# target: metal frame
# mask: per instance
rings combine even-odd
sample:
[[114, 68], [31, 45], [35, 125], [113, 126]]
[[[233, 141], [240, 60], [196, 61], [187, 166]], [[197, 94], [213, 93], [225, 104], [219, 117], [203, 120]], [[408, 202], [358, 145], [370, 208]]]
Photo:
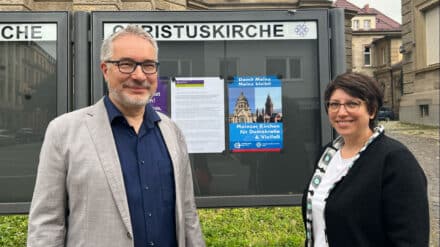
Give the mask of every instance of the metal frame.
[[[69, 94], [71, 87], [71, 70], [69, 56], [70, 58], [70, 36], [69, 32], [70, 28], [69, 23], [69, 13], [65, 11], [61, 12], [20, 12], [7, 11], [1, 12], [0, 19], [0, 23], [57, 23], [57, 116], [67, 112], [71, 106], [71, 95]], [[0, 203], [0, 214], [23, 213], [29, 212], [30, 202], [15, 202], [13, 203]]]
[[89, 33], [90, 27], [90, 14], [86, 12], [81, 12], [79, 11], [74, 13], [73, 18], [73, 31], [72, 33], [74, 56], [73, 58], [74, 68], [73, 74], [75, 75], [73, 81], [73, 110], [88, 106], [90, 105], [91, 99], [91, 95], [90, 72], [91, 68], [90, 59], [90, 37]]

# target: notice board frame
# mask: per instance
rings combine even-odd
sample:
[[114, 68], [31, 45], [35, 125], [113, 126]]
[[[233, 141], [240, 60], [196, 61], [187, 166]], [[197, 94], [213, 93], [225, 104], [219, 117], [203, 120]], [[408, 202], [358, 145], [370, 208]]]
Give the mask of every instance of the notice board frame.
[[[57, 76], [56, 81], [57, 85], [57, 115], [60, 115], [69, 111], [71, 104], [71, 63], [69, 58], [71, 53], [70, 47], [70, 19], [70, 14], [66, 11], [39, 11], [31, 12], [9, 11], [2, 11], [0, 17], [0, 24], [10, 24], [53, 23], [57, 23], [57, 68]], [[5, 214], [28, 213], [31, 201], [27, 202], [14, 202], [0, 203], [0, 214]], [[31, 164], [36, 166], [39, 164]]]
[[[327, 9], [306, 9], [304, 10], [281, 10], [231, 11], [227, 10], [217, 11], [168, 11], [146, 12], [108, 12], [104, 11], [92, 12], [91, 16], [92, 52], [92, 69], [91, 102], [96, 102], [104, 95], [105, 89], [105, 84], [99, 66], [99, 56], [103, 33], [104, 23], [125, 23], [168, 22], [172, 23], [181, 22], [197, 22], [208, 20], [211, 22], [224, 22], [227, 15], [227, 22], [274, 21], [286, 21], [290, 20], [313, 21], [317, 22], [319, 65], [318, 73], [319, 81], [320, 99], [322, 100], [325, 86], [336, 73], [342, 72], [346, 67], [343, 65], [345, 52], [337, 50], [332, 51], [331, 38], [335, 30], [343, 28], [338, 26], [332, 28], [331, 15], [336, 16], [332, 18], [339, 20], [339, 24], [344, 23], [340, 21], [343, 16], [343, 11], [337, 10], [335, 11]], [[206, 196], [196, 197], [197, 206], [202, 208], [219, 207], [275, 206], [285, 206], [300, 205], [302, 194], [276, 195], [252, 195]], [[321, 122], [321, 145], [330, 141], [332, 137], [332, 131], [325, 110], [322, 106], [320, 110]], [[333, 38], [333, 42], [338, 42], [344, 44], [343, 31], [338, 30], [338, 32], [343, 34]], [[336, 70], [332, 68], [331, 63], [338, 61], [339, 66]], [[306, 177], [311, 174], [305, 174]]]

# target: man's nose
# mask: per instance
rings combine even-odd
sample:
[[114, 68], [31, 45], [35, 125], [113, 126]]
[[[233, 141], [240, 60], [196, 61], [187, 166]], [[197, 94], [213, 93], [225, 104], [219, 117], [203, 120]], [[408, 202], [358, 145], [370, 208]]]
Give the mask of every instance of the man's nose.
[[139, 66], [136, 66], [135, 70], [131, 73], [131, 77], [134, 79], [139, 80], [144, 80], [146, 79], [146, 75], [142, 70], [141, 66], [137, 65]]

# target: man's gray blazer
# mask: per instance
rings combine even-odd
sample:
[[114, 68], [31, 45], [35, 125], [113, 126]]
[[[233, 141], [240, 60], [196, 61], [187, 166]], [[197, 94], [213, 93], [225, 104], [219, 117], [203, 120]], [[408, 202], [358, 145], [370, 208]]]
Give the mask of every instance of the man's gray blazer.
[[[63, 115], [51, 121], [47, 129], [40, 155], [37, 178], [29, 216], [28, 247], [40, 247], [62, 246], [75, 247], [80, 246], [101, 247], [133, 247], [133, 235], [122, 172], [107, 112], [102, 98], [98, 103], [89, 107]], [[171, 158], [174, 171], [176, 198], [176, 223], [177, 241], [180, 247], [205, 246], [200, 227], [195, 205], [191, 171], [186, 145], [182, 134], [175, 124], [166, 116], [159, 114], [161, 118], [159, 126]]]

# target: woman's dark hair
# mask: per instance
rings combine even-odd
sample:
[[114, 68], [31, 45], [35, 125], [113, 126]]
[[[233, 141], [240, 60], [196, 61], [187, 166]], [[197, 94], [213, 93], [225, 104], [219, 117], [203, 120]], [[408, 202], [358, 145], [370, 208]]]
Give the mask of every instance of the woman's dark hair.
[[[358, 98], [366, 102], [367, 109], [369, 113], [374, 115], [374, 119], [371, 119], [369, 123], [369, 128], [373, 130], [376, 125], [376, 121], [378, 109], [382, 106], [383, 102], [383, 92], [377, 81], [371, 77], [360, 73], [351, 72], [347, 72], [339, 75], [327, 85], [324, 95], [324, 101], [327, 102], [329, 101], [331, 96], [336, 89], [341, 89], [346, 93], [353, 97]], [[326, 106], [326, 111], [328, 110]]]

